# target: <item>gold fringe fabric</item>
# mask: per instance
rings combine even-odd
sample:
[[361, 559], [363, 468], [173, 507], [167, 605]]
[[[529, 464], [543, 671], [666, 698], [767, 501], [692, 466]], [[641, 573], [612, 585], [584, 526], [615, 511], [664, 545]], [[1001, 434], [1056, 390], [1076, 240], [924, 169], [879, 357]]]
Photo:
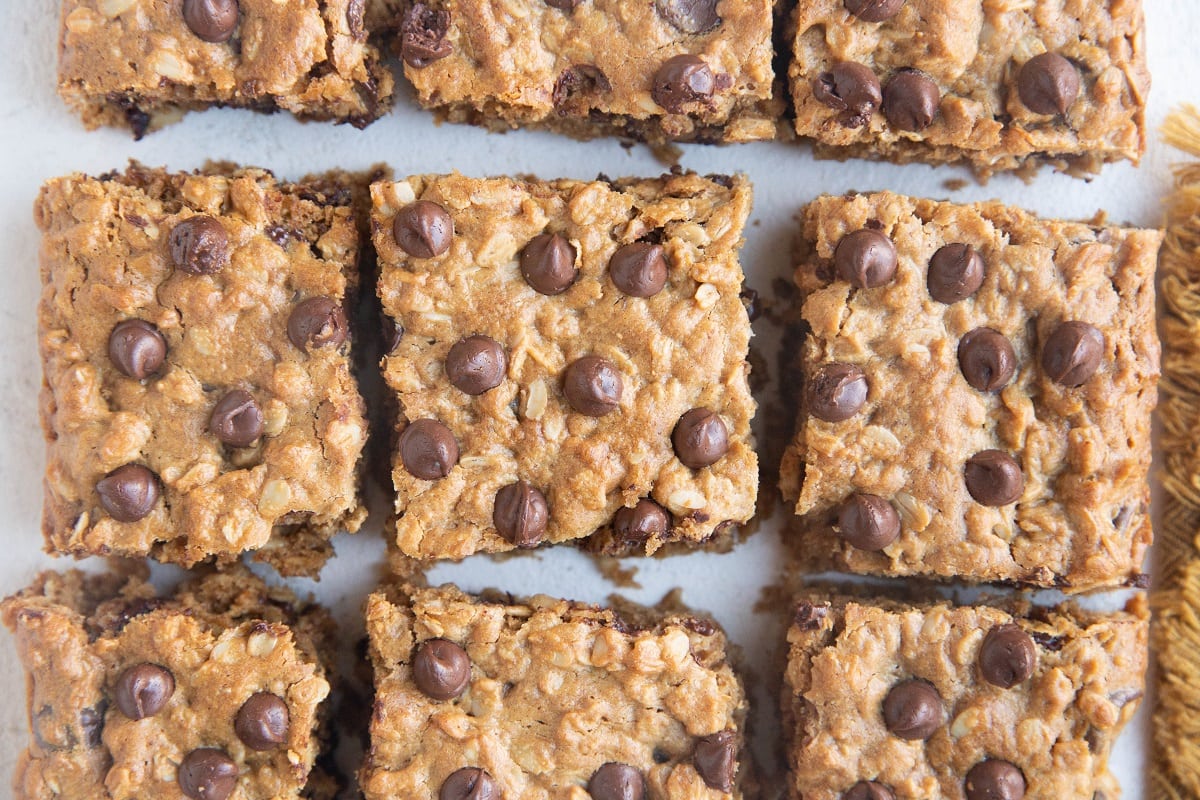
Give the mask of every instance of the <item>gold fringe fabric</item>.
[[[1160, 295], [1162, 299], [1163, 377], [1160, 387], [1161, 446], [1166, 466], [1161, 477], [1165, 492], [1163, 513], [1158, 539], [1160, 583], [1153, 598], [1154, 616], [1153, 634], [1159, 670], [1157, 701], [1154, 718], [1154, 766], [1151, 776], [1152, 800], [1200, 800], [1200, 163], [1193, 162], [1176, 167], [1176, 189], [1169, 202], [1167, 235], [1160, 258]], [[1171, 115], [1163, 127], [1164, 141], [1200, 159], [1200, 108], [1187, 106]]]

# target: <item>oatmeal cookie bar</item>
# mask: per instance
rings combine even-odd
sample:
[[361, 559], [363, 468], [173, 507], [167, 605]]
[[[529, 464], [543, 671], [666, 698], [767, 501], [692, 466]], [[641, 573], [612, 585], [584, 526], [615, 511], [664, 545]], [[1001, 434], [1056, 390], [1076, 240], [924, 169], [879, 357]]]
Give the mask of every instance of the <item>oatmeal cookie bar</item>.
[[0, 604], [4, 624], [14, 633], [18, 654], [27, 674], [31, 743], [18, 758], [13, 787], [16, 800], [186, 798], [197, 800], [276, 800], [280, 798], [329, 797], [330, 778], [313, 767], [324, 746], [325, 700], [331, 688], [325, 672], [332, 645], [333, 621], [324, 610], [298, 602], [286, 589], [269, 587], [243, 568], [226, 573], [193, 579], [169, 595], [160, 595], [140, 576], [43, 573], [29, 588]]
[[757, 486], [757, 464], [749, 426], [754, 407], [747, 383], [750, 325], [739, 295], [744, 277], [737, 256], [752, 196], [743, 178], [714, 180], [683, 173], [658, 179], [584, 182], [423, 176], [373, 185], [373, 231], [380, 264], [379, 292], [384, 310], [403, 332], [384, 362], [385, 379], [398, 400], [393, 479], [396, 490], [395, 544], [404, 555], [418, 559], [454, 558], [581, 539], [601, 530], [610, 549], [651, 553], [667, 542], [707, 543], [753, 515]]
[[1144, 26], [1141, 0], [1114, 3], [1070, 2], [1002, 2], [927, 0], [814, 0], [797, 4], [792, 22], [792, 60], [789, 77], [798, 133], [815, 141], [817, 155], [871, 157], [900, 162], [966, 162], [982, 175], [1046, 163], [1077, 173], [1096, 173], [1104, 162], [1139, 159], [1145, 148], [1144, 114], [1150, 82], [1144, 46]]
[[314, 574], [333, 551], [327, 540], [339, 529], [356, 530], [367, 514], [358, 496], [358, 466], [367, 434], [364, 406], [351, 372], [346, 312], [356, 291], [359, 241], [348, 192], [281, 183], [265, 171], [175, 174], [133, 166], [125, 173], [92, 178], [74, 174], [45, 184], [34, 211], [42, 233], [39, 341], [44, 373], [41, 408], [48, 449], [44, 530], [49, 550], [55, 553], [148, 556], [189, 566], [210, 559], [226, 563], [253, 549], [285, 574]]
[[499, 130], [525, 126], [545, 127], [584, 139], [609, 133], [658, 144], [670, 141], [735, 142], [774, 138], [783, 103], [773, 96], [772, 44], [773, 4], [770, 0], [654, 0], [632, 3], [619, 0], [533, 0], [516, 4], [494, 0], [432, 0], [405, 3], [397, 44], [407, 79], [414, 85], [419, 102], [450, 121], [475, 123]]
[[129, 127], [137, 139], [188, 111], [218, 106], [242, 107], [267, 112], [286, 110], [303, 119], [344, 121], [361, 128], [380, 117], [390, 106], [394, 80], [376, 48], [368, 42], [364, 21], [366, 0], [170, 0], [62, 0], [59, 46], [59, 92], [90, 129], [106, 125]]
[[1053, 609], [901, 604], [892, 601], [800, 600], [788, 636], [789, 653], [782, 704], [789, 765], [788, 796], [808, 800], [1090, 800], [1120, 795], [1107, 763], [1114, 742], [1135, 712], [1143, 693], [1147, 654], [1147, 616], [1144, 597], [1137, 596], [1124, 613], [1088, 613], [1070, 606]]
[[475, 599], [449, 586], [435, 589], [405, 588], [372, 594], [366, 607], [371, 659], [375, 667], [376, 703], [371, 726], [371, 746], [360, 780], [367, 800], [414, 796], [471, 797], [590, 797], [599, 800], [648, 797], [698, 800], [742, 797], [753, 779], [744, 751], [747, 702], [739, 679], [728, 662], [724, 634], [709, 619], [647, 609], [621, 613], [540, 596], [521, 602], [506, 596]]
[[781, 468], [783, 492], [797, 513], [796, 545], [809, 565], [870, 574], [1013, 582], [1077, 591], [1142, 582], [1141, 565], [1151, 538], [1149, 501], [1150, 427], [1159, 367], [1153, 279], [1161, 232], [1041, 219], [998, 203], [959, 205], [884, 193], [820, 198], [803, 212], [796, 278], [803, 296], [801, 314], [807, 333], [800, 356], [803, 376], [797, 431]]

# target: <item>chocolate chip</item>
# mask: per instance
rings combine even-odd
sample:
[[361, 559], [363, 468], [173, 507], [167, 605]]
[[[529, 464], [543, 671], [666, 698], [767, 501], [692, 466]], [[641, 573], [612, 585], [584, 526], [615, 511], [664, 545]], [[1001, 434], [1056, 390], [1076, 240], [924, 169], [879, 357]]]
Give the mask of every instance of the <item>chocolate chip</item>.
[[673, 528], [669, 513], [660, 505], [652, 500], [644, 498], [638, 501], [633, 508], [623, 507], [617, 510], [613, 520], [614, 533], [623, 542], [634, 544], [642, 544], [655, 537], [661, 538]]
[[828, 612], [827, 607], [814, 605], [806, 601], [801, 601], [796, 605], [793, 615], [793, 624], [801, 630], [810, 631], [819, 629]]
[[347, 4], [346, 13], [346, 17], [348, 29], [353, 38], [358, 41], [363, 41], [366, 37], [365, 22], [366, 0], [349, 0]]
[[160, 495], [160, 488], [157, 476], [150, 469], [138, 464], [127, 464], [116, 469], [96, 483], [96, 489], [102, 506], [110, 516], [120, 522], [135, 522], [149, 515], [157, 503]]
[[211, 43], [225, 43], [231, 38], [238, 23], [239, 5], [237, 0], [183, 0], [182, 13], [187, 27], [201, 40]]
[[396, 241], [403, 250], [411, 256], [418, 258], [430, 258], [442, 255], [449, 249], [454, 236], [454, 223], [448, 212], [440, 205], [432, 201], [420, 200], [409, 204], [399, 211], [393, 221], [393, 234]]
[[813, 81], [813, 94], [816, 99], [829, 107], [844, 112], [839, 118], [844, 127], [856, 128], [865, 125], [880, 106], [882, 99], [880, 82], [872, 70], [864, 65], [854, 62], [845, 61], [834, 64], [830, 70], [822, 73]]
[[708, 32], [719, 26], [723, 22], [717, 12], [718, 0], [656, 0], [655, 6], [658, 13], [667, 23], [681, 32], [694, 35]]
[[734, 733], [728, 729], [714, 734], [700, 738], [697, 742], [693, 755], [693, 764], [697, 772], [706, 785], [715, 790], [727, 793], [732, 791], [737, 765], [737, 745]]
[[84, 736], [86, 746], [93, 749], [103, 746], [103, 734], [104, 720], [107, 707], [107, 701], [102, 701], [93, 707], [85, 707], [80, 711], [79, 720]]
[[471, 661], [466, 651], [458, 644], [442, 638], [433, 638], [422, 643], [417, 647], [412, 664], [413, 680], [419, 690], [435, 700], [445, 701], [457, 698], [465, 692], [471, 680]]
[[1026, 782], [1021, 770], [1009, 762], [997, 759], [988, 759], [975, 765], [968, 771], [965, 782], [966, 800], [1021, 800], [1026, 794]]
[[872, 22], [880, 22], [888, 20], [898, 14], [905, 0], [844, 0], [844, 5], [848, 12], [865, 21]]
[[891, 733], [899, 738], [912, 741], [929, 739], [944, 722], [944, 712], [940, 695], [931, 683], [911, 678], [898, 684], [890, 690], [883, 703], [883, 713], [886, 726]]
[[241, 706], [235, 718], [235, 731], [239, 739], [251, 749], [257, 751], [267, 751], [275, 749], [287, 742], [290, 724], [290, 716], [287, 704], [281, 697], [269, 692], [259, 692], [254, 694]]
[[747, 313], [748, 319], [752, 323], [759, 319], [763, 312], [763, 302], [758, 291], [750, 288], [744, 288], [739, 294], [739, 298], [743, 305]]
[[193, 800], [226, 800], [234, 791], [237, 786], [239, 773], [236, 763], [223, 751], [213, 748], [199, 748], [188, 753], [183, 759], [178, 769], [177, 782], [182, 792]]
[[591, 777], [586, 790], [593, 800], [643, 800], [645, 793], [645, 783], [641, 772], [628, 764], [613, 762], [608, 762], [601, 766]]
[[264, 421], [262, 409], [251, 394], [239, 389], [228, 392], [216, 405], [211, 413], [208, 428], [222, 443], [234, 447], [249, 447], [263, 434]]
[[536, 291], [542, 294], [551, 296], [563, 293], [574, 283], [578, 275], [576, 265], [577, 251], [564, 235], [556, 233], [536, 235], [523, 249], [519, 258], [520, 271], [528, 284]]
[[184, 220], [175, 225], [168, 237], [168, 248], [175, 267], [189, 274], [198, 275], [212, 274], [221, 270], [229, 261], [229, 239], [225, 229], [217, 219], [206, 215], [197, 215]]
[[346, 315], [341, 305], [331, 298], [325, 297], [313, 297], [303, 301], [294, 307], [287, 321], [287, 335], [292, 344], [300, 350], [308, 351], [323, 347], [338, 347], [346, 341], [349, 335], [349, 327]]
[[439, 800], [500, 800], [500, 792], [493, 778], [484, 770], [472, 767], [460, 769], [451, 774], [443, 783], [439, 792]]
[[139, 319], [129, 319], [118, 323], [113, 329], [109, 337], [108, 350], [110, 360], [119, 371], [125, 375], [140, 380], [145, 379], [158, 370], [164, 362], [167, 350], [165, 338], [153, 324]]
[[664, 288], [668, 275], [668, 265], [661, 245], [644, 242], [636, 242], [619, 247], [611, 257], [609, 263], [609, 274], [615, 286], [625, 294], [636, 297], [647, 298], [655, 295]]
[[880, 551], [894, 542], [900, 535], [900, 519], [895, 509], [887, 500], [877, 495], [862, 493], [855, 493], [839, 509], [837, 532], [842, 538], [857, 549], [868, 551]]
[[809, 414], [825, 422], [839, 422], [847, 420], [857, 414], [866, 401], [868, 393], [868, 381], [862, 370], [856, 366], [838, 362], [832, 362], [820, 366], [807, 380], [807, 402]]
[[157, 714], [165, 707], [175, 691], [175, 681], [170, 671], [158, 665], [150, 663], [139, 663], [124, 670], [117, 679], [114, 689], [114, 699], [118, 709], [131, 720], [140, 720]]
[[997, 392], [1009, 383], [1016, 371], [1016, 357], [1012, 345], [1004, 335], [994, 329], [982, 327], [969, 332], [961, 339], [958, 349], [958, 359], [961, 372], [969, 385], [981, 392]]
[[404, 333], [403, 326], [398, 323], [392, 318], [384, 315], [381, 322], [383, 346], [385, 354], [390, 354], [398, 347], [402, 340]]
[[517, 547], [526, 549], [536, 547], [544, 538], [548, 521], [548, 504], [543, 493], [524, 480], [502, 487], [496, 494], [493, 512], [493, 524], [500, 536]]
[[969, 493], [975, 501], [983, 505], [997, 507], [1017, 502], [1023, 494], [1024, 482], [1021, 468], [1012, 456], [1001, 450], [989, 449], [977, 453], [968, 460], [964, 472], [966, 485]]
[[595, 104], [591, 101], [599, 95], [606, 94], [612, 90], [611, 83], [603, 71], [591, 64], [575, 64], [561, 72], [554, 85], [551, 96], [552, 104], [560, 115], [575, 113], [584, 114]]
[[451, 384], [468, 395], [480, 395], [500, 385], [504, 379], [507, 367], [507, 358], [503, 347], [493, 339], [484, 335], [473, 335], [462, 339], [452, 346], [446, 358], [445, 369], [447, 377]]
[[1078, 387], [1092, 377], [1099, 367], [1103, 357], [1105, 345], [1104, 336], [1095, 326], [1080, 321], [1068, 321], [1060, 324], [1048, 338], [1043, 346], [1041, 364], [1044, 372], [1053, 380], [1067, 387]]
[[844, 235], [835, 249], [834, 260], [839, 277], [858, 288], [875, 288], [889, 283], [895, 275], [898, 264], [898, 256], [894, 245], [888, 237], [879, 231], [865, 228]]
[[713, 72], [703, 59], [693, 54], [681, 54], [668, 59], [655, 73], [651, 92], [652, 98], [655, 102], [670, 113], [677, 114], [685, 113], [686, 107], [692, 103], [709, 101], [716, 90], [716, 81]]
[[446, 37], [451, 21], [449, 11], [442, 9], [433, 9], [423, 3], [418, 2], [413, 5], [406, 14], [401, 25], [401, 57], [406, 64], [413, 68], [420, 69], [451, 54], [453, 47]]
[[860, 781], [842, 795], [842, 800], [895, 800], [895, 796], [891, 789], [883, 784], [873, 781]]
[[459, 449], [457, 441], [452, 432], [441, 422], [431, 419], [417, 419], [406, 426], [399, 438], [398, 447], [402, 463], [409, 473], [422, 480], [436, 480], [446, 477], [457, 463], [459, 456]]
[[1017, 81], [1018, 93], [1023, 104], [1033, 112], [1046, 115], [1061, 115], [1066, 113], [1079, 95], [1081, 84], [1079, 72], [1071, 62], [1057, 53], [1043, 53], [1028, 60], [1020, 69]]
[[1035, 631], [1031, 633], [1031, 638], [1041, 647], [1051, 652], [1058, 652], [1062, 650], [1066, 643], [1065, 637], [1052, 635], [1047, 633]]
[[1029, 679], [1035, 671], [1038, 659], [1036, 646], [1032, 638], [1016, 624], [1009, 623], [997, 626], [991, 629], [982, 643], [979, 656], [979, 663], [981, 674], [990, 683], [1005, 689], [1011, 688]]
[[982, 257], [976, 249], [968, 244], [952, 243], [939, 248], [930, 260], [927, 277], [927, 286], [930, 296], [935, 300], [944, 304], [953, 304], [974, 294], [981, 286], [985, 276], [986, 266]]
[[923, 72], [913, 69], [902, 69], [895, 73], [884, 88], [882, 107], [883, 113], [892, 127], [904, 131], [919, 132], [929, 127], [937, 116], [940, 102], [940, 90], [931, 77]]
[[620, 373], [612, 362], [599, 356], [585, 356], [575, 361], [567, 367], [564, 375], [563, 392], [573, 409], [588, 416], [597, 417], [603, 416], [619, 408], [623, 387], [623, 382]]
[[677, 458], [686, 466], [693, 469], [702, 469], [715, 463], [727, 453], [729, 445], [727, 427], [719, 415], [709, 409], [700, 407], [691, 409], [683, 414], [677, 423], [672, 434], [672, 441]]
[[582, 0], [545, 0], [546, 5], [563, 11], [570, 12], [574, 10], [577, 6], [581, 4]]

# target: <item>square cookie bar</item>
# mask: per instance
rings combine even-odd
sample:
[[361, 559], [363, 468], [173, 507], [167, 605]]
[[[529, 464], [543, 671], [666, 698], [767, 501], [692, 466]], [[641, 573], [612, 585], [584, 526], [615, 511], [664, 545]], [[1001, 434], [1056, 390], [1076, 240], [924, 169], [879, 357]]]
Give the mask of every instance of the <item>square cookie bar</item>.
[[479, 124], [499, 131], [526, 125], [548, 128], [581, 138], [610, 134], [655, 143], [672, 141], [737, 142], [774, 138], [783, 103], [774, 94], [772, 59], [773, 2], [766, 0], [656, 0], [634, 3], [617, 0], [534, 0], [517, 4], [491, 0], [433, 0], [406, 4], [398, 41], [406, 77], [415, 87], [419, 103], [451, 121]]
[[332, 551], [328, 539], [339, 529], [357, 530], [366, 514], [358, 495], [358, 466], [367, 435], [364, 405], [351, 372], [346, 304], [353, 305], [360, 243], [347, 191], [281, 183], [265, 171], [171, 174], [134, 165], [125, 173], [93, 178], [75, 175], [47, 182], [35, 206], [36, 221], [42, 231], [39, 341], [44, 373], [41, 413], [48, 448], [43, 527], [50, 552], [151, 557], [188, 566], [211, 559], [227, 563], [254, 549], [284, 574], [315, 574]]
[[359, 781], [368, 800], [439, 796], [443, 798], [590, 797], [600, 800], [646, 797], [698, 800], [743, 797], [752, 783], [752, 771], [744, 753], [747, 703], [740, 681], [727, 660], [725, 635], [707, 618], [640, 608], [617, 612], [540, 596], [521, 602], [505, 596], [477, 599], [448, 586], [437, 589], [404, 588], [371, 595], [366, 610], [376, 692], [369, 753]]
[[791, 798], [809, 800], [1092, 800], [1119, 797], [1119, 788], [1106, 763], [1115, 741], [1140, 704], [1147, 661], [1148, 612], [1140, 595], [1124, 613], [1093, 614], [1068, 606], [1058, 608], [922, 605], [844, 599], [800, 601], [788, 634], [789, 651], [782, 702]]
[[799, 516], [795, 542], [809, 566], [864, 573], [1018, 583], [1077, 591], [1141, 582], [1143, 557], [1152, 537], [1149, 510], [1150, 422], [1159, 371], [1153, 279], [1161, 232], [1047, 220], [998, 204], [958, 205], [882, 193], [820, 198], [803, 212], [797, 272], [806, 337], [800, 354], [803, 378], [797, 430], [781, 469], [782, 489]]
[[397, 493], [394, 543], [405, 556], [421, 559], [451, 558], [582, 539], [600, 531], [602, 552], [654, 552], [667, 542], [718, 545], [729, 529], [753, 516], [757, 489], [757, 463], [749, 425], [755, 407], [747, 385], [750, 324], [741, 297], [743, 274], [737, 257], [752, 195], [745, 180], [681, 174], [646, 180], [549, 181], [426, 176], [373, 185], [373, 233], [380, 264], [379, 292], [384, 310], [403, 332], [384, 364], [385, 379], [399, 402], [393, 480]]
[[13, 787], [16, 800], [187, 798], [194, 800], [264, 800], [332, 796], [332, 778], [313, 767], [324, 746], [325, 699], [331, 690], [325, 667], [331, 654], [333, 623], [326, 611], [301, 603], [286, 589], [269, 587], [242, 568], [193, 580], [163, 597], [139, 576], [43, 573], [31, 587], [0, 604], [5, 625], [14, 633], [18, 655], [26, 671], [31, 743], [18, 757]]
[[300, 0], [296, 2], [256, 0], [63, 0], [59, 46], [59, 93], [91, 129], [105, 125], [130, 127], [136, 138], [179, 117], [183, 112], [218, 106], [242, 107], [267, 112], [286, 110], [303, 119], [332, 120], [364, 127], [389, 109], [394, 81], [375, 46], [368, 44], [364, 20], [366, 0]]
[[815, 140], [817, 155], [871, 157], [894, 161], [967, 162], [980, 175], [1049, 163], [1078, 174], [1096, 173], [1104, 162], [1139, 159], [1145, 148], [1144, 113], [1150, 82], [1144, 46], [1144, 26], [1141, 0], [1113, 3], [1067, 2], [985, 2], [981, 0], [812, 0], [795, 6], [789, 78], [798, 134]]

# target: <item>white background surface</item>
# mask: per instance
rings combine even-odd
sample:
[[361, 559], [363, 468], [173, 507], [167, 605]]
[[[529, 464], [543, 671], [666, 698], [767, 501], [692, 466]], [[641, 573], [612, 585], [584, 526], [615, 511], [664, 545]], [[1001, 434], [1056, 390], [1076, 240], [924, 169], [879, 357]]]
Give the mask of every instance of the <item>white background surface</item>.
[[[0, 564], [0, 595], [18, 590], [42, 568], [73, 566], [42, 555], [39, 529], [43, 448], [35, 411], [40, 377], [35, 338], [35, 308], [38, 296], [37, 235], [30, 208], [42, 180], [74, 171], [96, 173], [122, 167], [128, 159], [189, 170], [212, 158], [268, 167], [287, 179], [334, 167], [358, 169], [386, 161], [398, 175], [456, 170], [469, 174], [535, 173], [543, 177], [657, 174], [663, 167], [643, 148], [625, 149], [616, 140], [580, 143], [545, 134], [521, 132], [500, 136], [461, 126], [436, 126], [401, 95], [398, 109], [363, 133], [348, 127], [298, 124], [284, 115], [264, 117], [234, 110], [199, 113], [136, 144], [122, 131], [86, 132], [58, 101], [53, 89], [57, 3], [53, 0], [3, 0], [4, 22], [0, 27], [0, 266]], [[1169, 163], [1180, 155], [1157, 142], [1157, 130], [1169, 107], [1200, 99], [1194, 85], [1200, 76], [1200, 8], [1191, 0], [1145, 0], [1153, 86], [1149, 108], [1150, 145], [1141, 169], [1116, 164], [1091, 183], [1045, 173], [1032, 186], [1008, 177], [950, 192], [945, 181], [968, 176], [955, 169], [814, 161], [804, 146], [772, 144], [685, 148], [682, 165], [700, 172], [747, 172], [756, 187], [755, 208], [743, 259], [750, 285], [769, 299], [772, 278], [787, 275], [794, 213], [817, 194], [880, 189], [966, 201], [998, 198], [1047, 215], [1078, 218], [1106, 209], [1114, 220], [1152, 226], [1160, 222], [1162, 197], [1170, 186]], [[778, 579], [782, 552], [774, 525], [768, 524], [731, 554], [681, 556], [635, 563], [640, 590], [621, 589], [626, 596], [652, 604], [672, 587], [683, 586], [686, 603], [712, 611], [747, 653], [754, 670], [747, 679], [760, 703], [757, 750], [764, 754], [777, 733], [765, 679], [777, 650], [772, 616], [754, 612], [761, 588]], [[471, 591], [494, 585], [521, 595], [540, 592], [601, 603], [613, 590], [589, 560], [567, 547], [497, 562], [482, 557], [432, 570], [433, 582], [454, 581]], [[338, 557], [326, 567], [320, 583], [293, 581], [293, 586], [335, 606], [351, 638], [362, 625], [354, 618], [363, 595], [384, 575], [378, 513], [359, 535], [337, 539]], [[27, 739], [22, 678], [9, 637], [0, 635], [0, 689], [8, 702], [0, 703], [0, 797], [7, 797], [13, 761]], [[1118, 749], [1114, 764], [1128, 798], [1141, 798], [1147, 706]], [[760, 320], [756, 348], [770, 349], [773, 332]]]

